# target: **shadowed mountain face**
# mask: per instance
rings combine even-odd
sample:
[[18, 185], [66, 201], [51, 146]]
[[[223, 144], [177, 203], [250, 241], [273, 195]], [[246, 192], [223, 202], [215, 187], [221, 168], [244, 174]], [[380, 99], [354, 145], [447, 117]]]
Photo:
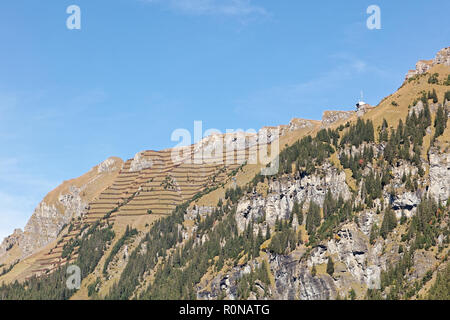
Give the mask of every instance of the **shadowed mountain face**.
[[[434, 59], [418, 62], [398, 91], [385, 98], [375, 107], [364, 105], [353, 111], [325, 111], [322, 121], [294, 119], [287, 125], [265, 128], [256, 133], [210, 135], [194, 145], [158, 151], [143, 151], [126, 161], [116, 158], [109, 158], [79, 178], [65, 182], [46, 196], [36, 209], [24, 231], [17, 230], [0, 245], [0, 284], [0, 298], [20, 298], [205, 299], [293, 299], [380, 298], [407, 299], [438, 295], [441, 284], [448, 276], [450, 165], [448, 117], [450, 109], [450, 47], [439, 51]], [[62, 280], [69, 262], [82, 270], [82, 284], [79, 290], [68, 289]], [[13, 288], [7, 284], [16, 280], [27, 281], [23, 287]], [[46, 291], [47, 286], [55, 288], [49, 297]], [[262, 174], [271, 168], [277, 169], [269, 175]], [[41, 290], [33, 289], [38, 282]]]

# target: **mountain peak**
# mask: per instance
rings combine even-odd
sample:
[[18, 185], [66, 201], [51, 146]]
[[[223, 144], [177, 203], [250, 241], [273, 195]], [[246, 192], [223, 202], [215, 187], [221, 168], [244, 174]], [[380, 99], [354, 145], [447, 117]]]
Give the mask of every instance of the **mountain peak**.
[[440, 50], [439, 50], [434, 59], [428, 60], [420, 60], [416, 63], [416, 67], [415, 70], [409, 70], [404, 80], [408, 80], [418, 75], [419, 75], [423, 74], [427, 72], [434, 66], [440, 64], [447, 66], [450, 66], [450, 47], [447, 47]]

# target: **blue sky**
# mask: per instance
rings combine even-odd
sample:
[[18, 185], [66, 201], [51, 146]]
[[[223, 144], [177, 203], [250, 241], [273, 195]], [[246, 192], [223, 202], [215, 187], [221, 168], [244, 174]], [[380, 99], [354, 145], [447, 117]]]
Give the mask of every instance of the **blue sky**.
[[[265, 125], [286, 124], [293, 117], [320, 119], [323, 111], [329, 109], [350, 110], [363, 89], [366, 102], [374, 104], [400, 86], [407, 70], [413, 68], [417, 59], [431, 59], [439, 49], [450, 45], [449, 1], [341, 1], [205, 0], [71, 0], [33, 1], [16, 0], [0, 2], [0, 17], [0, 150], [0, 240], [16, 227], [23, 227], [36, 206], [46, 193], [65, 180], [79, 176], [109, 156], [118, 156], [127, 160], [140, 150], [166, 148], [176, 145], [169, 138], [175, 128], [193, 129], [193, 120], [202, 120], [204, 129], [257, 129]], [[67, 30], [66, 25], [66, 8], [73, 3], [81, 8], [81, 30]], [[367, 7], [376, 3], [381, 9], [381, 30], [366, 29]]]

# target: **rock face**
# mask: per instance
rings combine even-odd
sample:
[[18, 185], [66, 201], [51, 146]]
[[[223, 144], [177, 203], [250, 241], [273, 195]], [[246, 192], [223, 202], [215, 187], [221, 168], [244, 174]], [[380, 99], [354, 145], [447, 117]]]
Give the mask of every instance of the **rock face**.
[[[288, 125], [280, 125], [276, 127], [264, 127], [258, 132], [258, 136], [265, 133], [263, 132], [266, 130], [271, 131], [278, 130], [280, 136], [282, 136], [289, 132], [305, 128], [313, 128], [315, 124], [316, 121], [298, 118], [293, 118]], [[269, 139], [268, 141], [274, 141], [270, 139]]]
[[442, 65], [450, 66], [450, 47], [448, 47], [440, 50], [433, 61], [433, 65], [438, 64], [444, 64]]
[[293, 131], [305, 128], [311, 128], [315, 125], [313, 125], [312, 121], [304, 119], [296, 118], [295, 118], [290, 121], [289, 126], [288, 126], [290, 131]]
[[322, 120], [322, 124], [325, 128], [332, 124], [340, 120], [346, 119], [350, 117], [356, 113], [353, 111], [325, 111], [323, 114]]
[[131, 172], [135, 172], [140, 171], [144, 169], [151, 168], [153, 165], [153, 161], [145, 158], [144, 152], [138, 152], [133, 159], [133, 161], [131, 162], [129, 171]]
[[420, 197], [416, 194], [418, 193], [410, 192], [406, 192], [395, 196], [392, 200], [392, 208], [395, 210], [408, 210], [408, 211], [412, 210], [417, 207], [417, 206], [420, 202]]
[[308, 300], [324, 300], [335, 299], [337, 294], [336, 287], [332, 278], [328, 274], [324, 274], [313, 276], [308, 268], [302, 263], [291, 255], [287, 256], [273, 255], [270, 258], [270, 267], [274, 275], [276, 291], [274, 294], [274, 299], [291, 300], [295, 299]]
[[63, 226], [69, 223], [72, 218], [78, 217], [87, 212], [88, 206], [88, 202], [81, 197], [82, 189], [75, 186], [71, 185], [67, 193], [60, 194], [58, 198], [58, 203], [50, 204], [43, 200], [35, 210], [33, 214], [24, 229], [22, 241], [19, 242], [19, 246], [22, 250], [22, 258], [32, 254], [35, 250], [40, 248], [57, 238], [57, 237]]
[[6, 259], [7, 253], [13, 246], [17, 246], [20, 250], [15, 259], [22, 259], [32, 254], [38, 250], [57, 238], [63, 227], [70, 222], [72, 218], [78, 217], [87, 212], [90, 201], [111, 183], [123, 164], [122, 160], [118, 158], [109, 158], [97, 166], [81, 177], [65, 182], [52, 191], [39, 203], [25, 227], [23, 232], [18, 228], [13, 234], [5, 239], [0, 246], [0, 262]]
[[13, 246], [20, 242], [23, 238], [23, 231], [20, 229], [15, 229], [13, 233], [10, 236], [6, 237], [0, 245], [0, 257], [5, 255]]
[[58, 234], [61, 229], [71, 218], [58, 210], [54, 204], [49, 205], [44, 201], [42, 201], [35, 210], [32, 216], [25, 227], [23, 241], [20, 242], [19, 245], [23, 253], [23, 257], [27, 256], [35, 250], [44, 246], [57, 237]]
[[362, 117], [363, 115], [369, 111], [374, 108], [374, 107], [368, 104], [365, 104], [361, 106], [357, 106], [357, 109], [356, 114], [358, 117]]
[[[378, 243], [373, 246], [369, 244], [368, 238], [355, 223], [350, 223], [341, 227], [336, 238], [315, 247], [309, 253], [304, 246], [298, 247], [288, 255], [281, 255], [273, 253], [267, 253], [270, 270], [274, 281], [274, 286], [268, 295], [271, 299], [292, 300], [296, 299], [305, 300], [321, 300], [336, 299], [338, 292], [347, 293], [354, 287], [373, 288], [379, 288], [381, 271], [392, 261], [397, 260], [398, 256], [390, 254], [382, 255], [382, 243]], [[253, 260], [246, 264], [236, 266], [224, 274], [218, 274], [211, 280], [205, 281], [199, 285], [197, 298], [202, 299], [214, 299], [220, 296], [222, 289], [226, 294], [227, 299], [237, 299], [237, 286], [240, 278], [256, 266], [257, 261]], [[330, 256], [333, 260], [335, 265], [335, 271], [332, 276], [323, 271]], [[311, 273], [312, 267], [323, 270], [315, 275]]]
[[416, 63], [416, 68], [415, 70], [411, 70], [407, 73], [406, 77], [406, 81], [407, 80], [417, 75], [420, 75], [426, 73], [433, 66], [438, 64], [442, 64], [448, 66], [450, 66], [450, 47], [449, 47], [441, 49], [438, 53], [437, 53], [435, 58], [431, 60], [421, 60]]
[[431, 148], [429, 153], [430, 167], [429, 178], [430, 176], [430, 184], [429, 191], [432, 196], [437, 200], [446, 201], [450, 196], [450, 153], [440, 153], [437, 148]]
[[265, 197], [261, 195], [254, 194], [246, 199], [239, 201], [236, 214], [236, 218], [239, 230], [242, 231], [251, 220], [255, 221], [265, 216], [265, 221], [273, 228], [277, 219], [285, 219], [289, 218], [295, 201], [300, 203], [304, 200], [306, 206], [311, 200], [319, 204], [323, 204], [328, 189], [335, 195], [341, 195], [346, 201], [351, 195], [345, 180], [345, 172], [340, 172], [329, 164], [323, 165], [323, 175], [312, 175], [301, 178], [299, 177], [287, 180], [273, 181], [269, 182], [269, 194]]
[[106, 160], [99, 164], [97, 169], [98, 173], [109, 172], [111, 172], [115, 170], [115, 166], [117, 163], [117, 159], [115, 159], [113, 157], [106, 159]]
[[424, 108], [424, 106], [422, 100], [419, 100], [415, 106], [414, 106], [410, 109], [409, 114], [411, 117], [412, 113], [416, 113], [416, 115], [417, 117]]
[[[232, 268], [226, 274], [220, 273], [211, 280], [202, 282], [197, 286], [197, 298], [202, 300], [206, 300], [217, 299], [221, 295], [225, 293], [226, 298], [230, 300], [236, 300], [238, 297], [238, 282], [241, 277], [246, 274], [250, 274], [251, 270], [260, 267], [260, 263], [256, 261], [252, 261], [243, 265], [239, 265]], [[249, 300], [253, 300], [255, 298], [250, 296]], [[263, 288], [262, 287], [257, 285], [257, 287]]]
[[[369, 245], [367, 237], [354, 223], [341, 227], [336, 239], [333, 239], [328, 242], [327, 247], [329, 254], [336, 258], [335, 260], [344, 264], [346, 272], [349, 272], [356, 281], [370, 288], [374, 288], [379, 286], [381, 267], [382, 263], [379, 257], [379, 248], [376, 246], [372, 248]], [[342, 283], [337, 285], [342, 287]]]

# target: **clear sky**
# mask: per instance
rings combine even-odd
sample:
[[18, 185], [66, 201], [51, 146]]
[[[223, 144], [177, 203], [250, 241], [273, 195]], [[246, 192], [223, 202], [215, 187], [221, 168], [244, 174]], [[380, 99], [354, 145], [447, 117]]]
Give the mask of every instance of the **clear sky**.
[[[363, 89], [365, 101], [374, 105], [400, 86], [408, 69], [413, 68], [417, 60], [433, 58], [437, 50], [450, 45], [449, 1], [366, 1], [222, 0], [57, 0], [0, 1], [0, 241], [16, 227], [23, 228], [39, 201], [52, 189], [63, 181], [80, 175], [110, 156], [130, 158], [139, 150], [167, 148], [176, 145], [169, 139], [174, 129], [185, 128], [193, 132], [193, 120], [202, 120], [204, 129], [258, 129], [265, 125], [287, 124], [292, 117], [320, 119], [323, 111], [329, 109], [351, 110]], [[66, 26], [66, 8], [73, 3], [81, 8], [81, 30], [68, 30]], [[369, 30], [366, 26], [367, 6], [377, 4], [381, 10], [381, 30]]]

